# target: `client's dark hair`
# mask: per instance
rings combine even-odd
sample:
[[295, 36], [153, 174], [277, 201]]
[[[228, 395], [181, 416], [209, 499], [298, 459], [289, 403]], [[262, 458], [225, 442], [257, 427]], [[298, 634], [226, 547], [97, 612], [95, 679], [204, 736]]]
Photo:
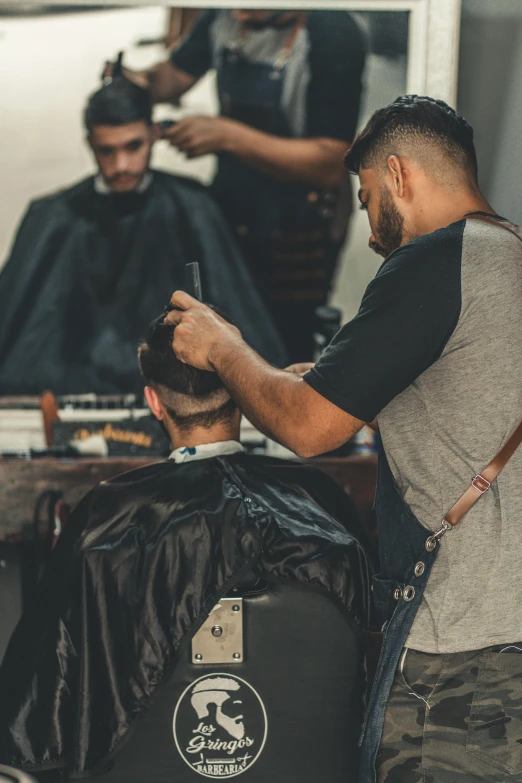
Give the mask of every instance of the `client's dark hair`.
[[345, 158], [345, 166], [351, 173], [358, 174], [360, 168], [375, 168], [384, 163], [389, 155], [398, 153], [399, 144], [421, 147], [435, 144], [451, 161], [476, 179], [477, 173], [477, 163], [473, 130], [463, 117], [443, 101], [424, 96], [407, 95], [398, 98], [391, 104], [375, 112], [363, 130], [358, 134]]
[[[180, 429], [190, 429], [196, 426], [210, 427], [219, 422], [228, 420], [236, 413], [236, 408], [217, 373], [197, 369], [180, 361], [174, 353], [172, 346], [174, 326], [164, 324], [165, 312], [149, 325], [143, 343], [139, 346], [138, 353], [140, 369], [146, 383], [155, 389], [166, 408], [169, 415]], [[222, 317], [231, 322], [225, 314], [218, 312]]]
[[94, 127], [102, 125], [118, 126], [138, 121], [144, 121], [150, 125], [152, 121], [152, 102], [148, 91], [122, 76], [116, 76], [110, 84], [104, 86], [89, 97], [84, 116], [85, 127], [90, 132]]

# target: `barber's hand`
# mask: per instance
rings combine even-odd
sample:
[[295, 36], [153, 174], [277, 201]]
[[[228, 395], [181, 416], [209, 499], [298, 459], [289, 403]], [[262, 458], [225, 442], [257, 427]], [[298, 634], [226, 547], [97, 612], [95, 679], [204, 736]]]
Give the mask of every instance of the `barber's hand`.
[[314, 363], [310, 362], [302, 362], [293, 364], [285, 368], [285, 372], [289, 372], [302, 377], [314, 367]]
[[165, 318], [165, 324], [177, 325], [174, 331], [173, 349], [177, 357], [183, 362], [202, 370], [215, 371], [211, 361], [212, 355], [216, 348], [225, 349], [233, 347], [243, 342], [240, 332], [237, 328], [226, 321], [210, 308], [195, 299], [183, 291], [176, 291], [171, 299], [171, 304], [178, 309], [170, 311]]
[[234, 136], [238, 124], [231, 120], [221, 117], [196, 116], [183, 118], [165, 134], [164, 138], [168, 140], [172, 146], [185, 153], [187, 158], [193, 158], [208, 154], [218, 153], [228, 148]]
[[[149, 80], [147, 71], [137, 71], [124, 67], [123, 67], [121, 72], [125, 78], [137, 85], [145, 89], [149, 89]], [[114, 62], [106, 61], [102, 73], [102, 80], [104, 81], [113, 77]]]

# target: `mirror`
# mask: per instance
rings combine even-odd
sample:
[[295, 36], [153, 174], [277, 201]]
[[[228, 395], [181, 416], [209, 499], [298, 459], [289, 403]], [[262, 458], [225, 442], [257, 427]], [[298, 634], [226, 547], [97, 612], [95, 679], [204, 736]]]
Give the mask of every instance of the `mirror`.
[[[187, 262], [194, 260], [195, 245], [221, 246], [214, 263], [233, 264], [226, 275], [202, 270], [208, 298], [220, 287], [230, 296], [236, 281], [238, 258], [244, 258], [258, 294], [250, 294], [250, 283], [243, 282], [233, 292], [234, 300], [245, 300], [231, 313], [257, 349], [275, 363], [283, 362], [284, 347], [291, 360], [312, 359], [311, 343], [303, 349], [303, 332], [311, 339], [313, 308], [325, 301], [341, 310], [343, 322], [354, 315], [365, 288], [382, 260], [369, 249], [367, 216], [357, 210], [354, 178], [327, 169], [334, 153], [338, 162], [350, 140], [375, 109], [390, 102], [413, 85], [410, 58], [419, 51], [412, 43], [412, 31], [419, 30], [419, 9], [424, 0], [393, 3], [397, 10], [374, 10], [362, 0], [358, 8], [311, 11], [250, 11], [243, 20], [236, 10], [206, 11], [194, 8], [35, 5], [31, 3], [0, 7], [0, 66], [11, 75], [4, 86], [3, 119], [0, 128], [4, 186], [9, 194], [0, 217], [0, 259], [8, 259], [21, 220], [30, 203], [89, 178], [96, 170], [82, 121], [88, 96], [99, 87], [103, 62], [124, 51], [123, 65], [135, 73], [171, 57], [179, 70], [194, 77], [177, 104], [157, 102], [153, 122], [222, 115], [264, 134], [258, 146], [251, 139], [233, 138], [220, 156], [205, 153], [205, 126], [174, 136], [175, 146], [161, 139], [153, 143], [152, 168], [212, 186], [211, 195], [225, 221], [223, 229], [206, 203], [199, 207], [199, 190], [193, 189], [179, 208], [177, 233], [192, 233], [173, 255]], [[49, 296], [47, 325], [59, 306], [67, 309], [75, 325], [94, 301], [78, 295], [90, 285], [80, 271], [81, 263], [87, 266], [103, 301], [115, 296], [123, 306], [127, 288], [137, 285], [142, 300], [151, 300], [140, 309], [142, 334], [147, 320], [157, 316], [171, 291], [149, 296], [139, 247], [144, 224], [132, 225], [127, 206], [116, 231], [101, 216], [98, 233], [118, 231], [117, 251], [102, 251], [92, 227], [99, 216], [89, 215], [81, 249], [73, 238], [75, 216], [54, 215], [38, 224], [46, 202], [40, 202], [30, 215], [35, 227], [25, 239], [19, 229], [17, 258], [0, 277], [0, 305], [7, 277], [10, 290], [20, 291], [18, 315], [11, 300], [10, 342], [15, 341], [27, 314], [27, 296], [36, 304], [53, 269], [53, 258], [70, 241], [75, 260], [54, 273], [62, 297]], [[137, 380], [128, 376], [137, 337], [127, 323], [120, 328], [128, 337], [124, 353], [110, 327], [111, 309], [107, 307], [97, 328], [105, 330], [103, 339], [78, 361], [82, 369], [53, 391], [64, 393], [135, 391]], [[309, 181], [294, 173], [282, 145], [278, 162], [267, 162], [266, 134], [285, 139], [314, 137], [325, 151], [314, 173], [309, 148], [303, 145], [300, 167], [309, 167]], [[1, 375], [10, 346], [0, 346], [0, 393], [39, 393], [38, 381], [26, 388], [9, 381], [18, 365], [16, 361]], [[69, 350], [74, 353], [81, 341], [93, 338], [73, 325]], [[112, 138], [97, 139], [97, 153], [109, 156]], [[259, 94], [252, 102], [251, 82], [254, 70], [259, 69]], [[116, 351], [123, 370], [118, 374], [106, 359]], [[93, 356], [101, 363], [96, 375], [83, 371]], [[63, 345], [48, 356], [47, 365], [63, 360]], [[248, 81], [241, 83], [243, 59], [253, 64]], [[123, 283], [126, 265], [135, 263], [135, 275]], [[278, 239], [270, 244], [259, 241], [263, 232]], [[45, 354], [49, 344], [43, 337], [37, 356]], [[190, 133], [198, 135], [196, 148], [190, 148]], [[280, 213], [287, 210], [287, 225], [281, 225]], [[47, 242], [42, 259], [37, 248]], [[144, 264], [150, 269], [156, 254]]]

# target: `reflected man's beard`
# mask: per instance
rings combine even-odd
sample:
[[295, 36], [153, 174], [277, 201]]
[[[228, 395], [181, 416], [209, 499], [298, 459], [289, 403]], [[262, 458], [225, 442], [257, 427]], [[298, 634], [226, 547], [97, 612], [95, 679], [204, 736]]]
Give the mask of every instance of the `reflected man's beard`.
[[380, 197], [379, 216], [375, 233], [377, 242], [377, 246], [373, 248], [379, 255], [386, 257], [402, 245], [404, 234], [404, 219], [396, 207], [387, 188], [383, 187], [380, 193]]
[[267, 28], [276, 28], [283, 27], [294, 22], [295, 18], [292, 16], [283, 22], [285, 16], [285, 12], [276, 11], [264, 20], [254, 20], [256, 19], [249, 20], [244, 23], [247, 28], [258, 31]]
[[134, 180], [134, 184], [129, 189], [133, 190], [139, 186], [143, 180], [146, 173], [146, 169], [145, 171], [137, 172], [131, 171], [121, 172], [109, 178], [104, 178], [109, 188], [116, 188], [121, 182], [124, 179], [130, 178]]

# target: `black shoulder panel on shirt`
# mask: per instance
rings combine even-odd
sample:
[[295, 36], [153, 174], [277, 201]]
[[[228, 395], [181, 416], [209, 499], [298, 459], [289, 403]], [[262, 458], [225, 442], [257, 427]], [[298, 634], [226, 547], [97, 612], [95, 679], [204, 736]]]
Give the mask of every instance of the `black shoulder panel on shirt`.
[[176, 49], [172, 53], [170, 57], [171, 63], [182, 71], [199, 80], [211, 67], [212, 59], [210, 37], [210, 28], [218, 12], [211, 9], [205, 11], [199, 16], [194, 25]]
[[362, 75], [364, 67], [367, 46], [362, 31], [351, 15], [345, 11], [330, 10], [310, 12], [307, 23], [310, 45], [309, 59], [311, 78], [308, 90], [307, 111], [307, 135], [311, 137], [324, 137], [347, 141], [351, 141], [354, 137], [357, 124], [362, 91]]
[[364, 421], [372, 421], [380, 411], [440, 357], [458, 322], [461, 306], [461, 265], [462, 241], [465, 220], [413, 240], [390, 255], [367, 288], [357, 316], [341, 329], [312, 371], [304, 379], [319, 393], [353, 416]]
[[354, 45], [367, 50], [363, 32], [350, 13], [344, 11], [326, 10], [324, 11], [313, 11], [309, 13], [306, 25], [313, 45], [318, 47], [326, 57], [330, 51], [332, 39], [336, 41], [343, 40], [346, 46]]

